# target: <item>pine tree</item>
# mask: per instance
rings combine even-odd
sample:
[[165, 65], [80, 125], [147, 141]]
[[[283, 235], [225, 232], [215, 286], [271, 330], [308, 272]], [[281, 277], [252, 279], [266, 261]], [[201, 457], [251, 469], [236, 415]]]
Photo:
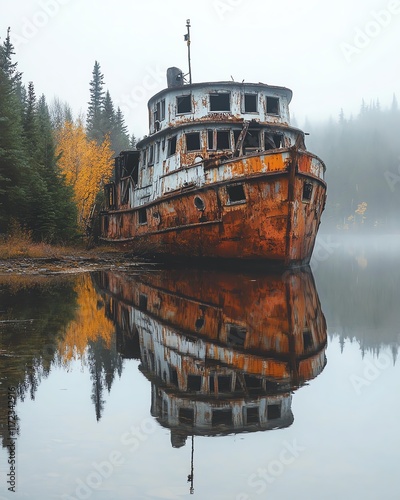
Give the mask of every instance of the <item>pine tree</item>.
[[90, 83], [90, 98], [87, 116], [86, 126], [89, 139], [95, 140], [99, 145], [105, 137], [102, 128], [104, 97], [104, 76], [101, 72], [99, 63], [95, 60], [94, 68], [92, 74], [92, 79]]
[[17, 70], [17, 62], [13, 63], [12, 58], [15, 53], [14, 48], [11, 42], [10, 35], [10, 26], [7, 30], [7, 35], [3, 47], [4, 55], [3, 70], [8, 78], [12, 85], [15, 91], [21, 84], [22, 73]]
[[19, 219], [23, 211], [25, 195], [26, 195], [23, 184], [24, 176], [28, 174], [25, 153], [23, 148], [21, 139], [22, 135], [21, 112], [21, 107], [14, 90], [12, 82], [9, 77], [10, 61], [4, 46], [0, 46], [0, 196], [0, 233], [7, 233], [10, 227], [11, 221]]
[[138, 140], [134, 134], [132, 133], [131, 137], [130, 138], [129, 144], [130, 148], [135, 149], [136, 147], [136, 143], [137, 145]]
[[0, 219], [0, 232], [8, 232], [15, 223], [27, 231], [37, 240], [54, 241], [71, 237], [75, 234], [76, 222], [76, 209], [73, 199], [73, 193], [58, 170], [56, 163], [54, 139], [48, 109], [43, 95], [37, 103], [33, 82], [29, 83], [26, 96], [16, 64], [12, 62], [13, 49], [8, 30], [6, 42], [0, 48]]
[[111, 136], [114, 130], [115, 124], [115, 112], [113, 103], [111, 97], [110, 93], [107, 89], [105, 96], [102, 109], [102, 131], [110, 133]]
[[127, 126], [125, 125], [125, 121], [121, 110], [118, 106], [115, 118], [115, 138], [113, 144], [113, 150], [118, 154], [119, 152], [130, 148], [130, 142], [128, 130]]
[[39, 136], [38, 145], [38, 155], [40, 159], [42, 174], [45, 180], [49, 197], [49, 203], [46, 209], [46, 219], [42, 227], [42, 231], [47, 240], [61, 242], [70, 240], [77, 234], [77, 210], [74, 200], [74, 194], [72, 188], [68, 185], [57, 164], [56, 147], [51, 122], [49, 110], [44, 95], [42, 95], [38, 102], [37, 111], [37, 120]]

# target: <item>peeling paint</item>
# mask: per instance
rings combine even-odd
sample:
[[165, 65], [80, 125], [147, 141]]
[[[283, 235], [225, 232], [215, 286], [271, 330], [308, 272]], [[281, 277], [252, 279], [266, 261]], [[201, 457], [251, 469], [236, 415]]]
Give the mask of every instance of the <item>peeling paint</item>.
[[[132, 250], [138, 249], [141, 253], [162, 254], [176, 257], [185, 256], [271, 261], [287, 265], [309, 263], [325, 202], [326, 186], [324, 179], [325, 165], [320, 159], [305, 149], [303, 132], [290, 126], [288, 106], [291, 98], [291, 91], [283, 87], [273, 87], [262, 84], [220, 82], [203, 84], [194, 84], [166, 89], [149, 100], [150, 134], [138, 144], [137, 159], [137, 181], [128, 183], [116, 172], [114, 183], [106, 186], [106, 198], [113, 201], [100, 215], [100, 236], [103, 240], [131, 245]], [[258, 103], [256, 112], [245, 111], [245, 93], [256, 94]], [[177, 115], [177, 102], [181, 96], [191, 96], [191, 108]], [[229, 106], [229, 110], [212, 110], [211, 96], [229, 95], [229, 105], [225, 96], [219, 106]], [[165, 100], [169, 119], [158, 120], [161, 100]], [[279, 104], [273, 114], [267, 112], [267, 98]], [[116, 163], [128, 162], [128, 157], [134, 152], [122, 152]], [[205, 206], [200, 211], [195, 200], [200, 197]], [[237, 199], [239, 188], [245, 195], [244, 199]], [[159, 157], [154, 158], [154, 150], [159, 151]]]
[[[231, 409], [234, 414], [226, 424], [230, 430], [256, 430], [255, 421], [246, 420], [246, 408], [258, 407], [256, 426], [264, 429], [287, 426], [294, 420], [291, 411], [291, 392], [320, 374], [326, 363], [325, 352], [327, 340], [326, 325], [311, 272], [307, 270], [275, 275], [255, 275], [192, 271], [189, 280], [186, 271], [171, 270], [147, 273], [142, 276], [111, 272], [100, 272], [97, 285], [105, 300], [107, 314], [117, 325], [119, 351], [126, 357], [140, 357], [142, 373], [152, 382], [152, 405], [157, 417], [169, 427], [186, 428], [181, 418], [183, 408], [192, 410], [193, 418], [191, 428], [199, 433], [215, 433], [220, 427], [214, 418], [216, 409]], [[279, 415], [271, 418], [270, 405], [279, 408]], [[137, 345], [135, 352], [124, 349], [128, 345]]]

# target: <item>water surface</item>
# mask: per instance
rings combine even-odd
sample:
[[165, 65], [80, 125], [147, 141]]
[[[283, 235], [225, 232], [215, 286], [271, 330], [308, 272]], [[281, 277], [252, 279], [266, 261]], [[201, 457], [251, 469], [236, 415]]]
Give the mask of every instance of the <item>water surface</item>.
[[[400, 241], [394, 238], [343, 239], [320, 235], [311, 269], [275, 274], [191, 269], [150, 271], [137, 274], [122, 271], [86, 273], [63, 277], [0, 277], [0, 429], [2, 444], [0, 455], [0, 499], [182, 499], [186, 498], [247, 500], [260, 498], [343, 499], [398, 499], [399, 402], [400, 374], [397, 358], [400, 335]], [[16, 493], [9, 491], [7, 481], [15, 443]], [[9, 402], [15, 393], [16, 430], [10, 421]]]

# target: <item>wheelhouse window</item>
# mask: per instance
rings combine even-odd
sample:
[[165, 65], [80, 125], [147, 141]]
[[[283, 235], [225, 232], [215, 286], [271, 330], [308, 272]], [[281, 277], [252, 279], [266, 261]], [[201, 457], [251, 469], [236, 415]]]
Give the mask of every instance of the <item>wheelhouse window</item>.
[[279, 115], [279, 98], [273, 97], [267, 97], [266, 100], [266, 110], [267, 114]]
[[249, 129], [246, 135], [244, 140], [244, 144], [243, 144], [245, 149], [256, 149], [260, 147], [260, 143], [259, 130], [251, 129]]
[[277, 419], [281, 418], [281, 405], [279, 404], [269, 404], [271, 405], [267, 405], [267, 419], [270, 420]]
[[149, 147], [148, 160], [148, 165], [150, 165], [154, 164], [154, 145], [152, 145]]
[[230, 111], [230, 95], [229, 91], [224, 93], [217, 93], [211, 94], [209, 95], [210, 103], [210, 111]]
[[232, 425], [232, 409], [216, 409], [212, 410], [212, 426], [227, 425]]
[[154, 113], [154, 125], [156, 130], [159, 130], [160, 128], [160, 120], [161, 122], [160, 113], [160, 102], [157, 102], [155, 106]]
[[167, 155], [170, 156], [176, 153], [177, 137], [178, 136], [174, 136], [168, 139], [168, 144]]
[[258, 111], [257, 106], [257, 99], [258, 95], [256, 94], [244, 94], [244, 112], [249, 113], [255, 113]]
[[279, 148], [282, 146], [282, 135], [280, 134], [274, 134], [269, 132], [265, 132], [264, 135], [264, 150], [267, 150]]
[[207, 147], [210, 151], [211, 150], [215, 149], [214, 144], [214, 131], [212, 130], [208, 130], [207, 133], [207, 142], [208, 142]]
[[216, 149], [218, 150], [229, 149], [231, 148], [230, 139], [230, 131], [222, 131], [218, 130], [216, 134]]
[[160, 156], [160, 141], [158, 141], [157, 143], [156, 141], [155, 157], [155, 161], [158, 162], [159, 162]]
[[200, 144], [200, 133], [198, 132], [195, 132], [191, 133], [187, 133], [186, 136], [186, 150], [189, 151], [196, 151], [201, 149]]
[[177, 99], [177, 114], [181, 114], [190, 113], [192, 112], [192, 106], [191, 95], [185, 95], [183, 96], [178, 96]]
[[165, 99], [162, 99], [161, 102], [160, 119], [160, 121], [163, 121], [165, 118]]

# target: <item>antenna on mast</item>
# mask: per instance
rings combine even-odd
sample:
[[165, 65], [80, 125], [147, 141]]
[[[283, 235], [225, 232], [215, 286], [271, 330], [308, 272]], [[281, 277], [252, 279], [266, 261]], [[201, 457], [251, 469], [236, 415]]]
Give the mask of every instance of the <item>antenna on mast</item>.
[[192, 433], [192, 439], [191, 458], [191, 471], [189, 475], [188, 476], [187, 482], [190, 482], [190, 494], [194, 494], [194, 436]]
[[184, 35], [184, 39], [187, 43], [188, 53], [188, 60], [189, 74], [188, 72], [189, 78], [189, 84], [193, 83], [192, 82], [191, 67], [190, 45], [191, 42], [190, 37], [190, 19], [186, 19], [187, 34]]

